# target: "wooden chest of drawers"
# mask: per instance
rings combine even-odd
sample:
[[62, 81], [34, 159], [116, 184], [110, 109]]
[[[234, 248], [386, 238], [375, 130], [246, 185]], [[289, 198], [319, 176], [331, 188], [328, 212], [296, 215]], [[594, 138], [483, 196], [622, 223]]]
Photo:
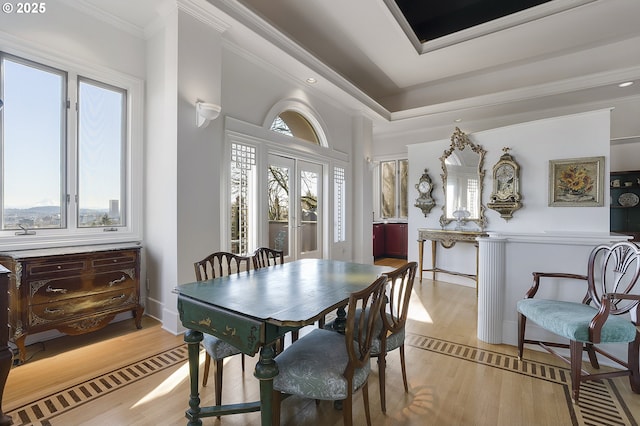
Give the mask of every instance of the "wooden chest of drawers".
[[18, 347], [20, 363], [25, 361], [25, 339], [27, 335], [53, 329], [72, 335], [87, 333], [104, 327], [119, 313], [132, 310], [137, 328], [141, 328], [142, 306], [140, 302], [140, 246], [132, 244], [112, 244], [92, 246], [26, 250], [0, 253], [0, 263], [11, 271], [9, 289], [9, 316], [10, 338]]

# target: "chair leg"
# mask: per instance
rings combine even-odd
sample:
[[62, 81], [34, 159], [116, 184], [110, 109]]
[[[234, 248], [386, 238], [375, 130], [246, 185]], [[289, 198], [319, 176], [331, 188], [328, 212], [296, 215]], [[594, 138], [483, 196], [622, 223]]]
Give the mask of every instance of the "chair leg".
[[583, 343], [581, 342], [571, 340], [570, 343], [570, 355], [571, 369], [572, 391], [572, 401], [577, 405], [579, 398], [579, 392], [581, 381], [582, 374], [581, 369], [583, 349]]
[[523, 314], [519, 314], [518, 317], [518, 359], [522, 361], [524, 345], [524, 341], [526, 322], [526, 318]]
[[280, 426], [280, 411], [282, 396], [281, 392], [273, 390], [272, 395], [272, 422], [274, 426]]
[[244, 373], [245, 369], [245, 355], [243, 352], [241, 355], [241, 360], [242, 370]]
[[362, 388], [364, 406], [367, 425], [370, 426], [371, 424], [370, 407], [369, 403], [368, 386], [368, 380], [366, 380]]
[[636, 337], [634, 341], [629, 342], [628, 349], [628, 362], [630, 373], [630, 384], [632, 391], [636, 393], [640, 393], [640, 333], [636, 333]]
[[406, 368], [405, 357], [404, 344], [402, 344], [399, 349], [400, 351], [401, 367], [404, 385], [405, 391], [405, 393], [408, 393], [408, 384], [407, 379]]
[[215, 395], [216, 405], [220, 406], [221, 404], [222, 389], [223, 375], [223, 371], [224, 359], [216, 359], [214, 363], [214, 367], [215, 389], [214, 388]]
[[205, 352], [205, 361], [203, 375], [203, 383], [202, 385], [203, 387], [207, 385], [208, 379], [209, 369], [210, 371], [211, 358], [209, 354]]
[[594, 349], [593, 344], [587, 343], [585, 345], [591, 364], [593, 368], [598, 369], [600, 368], [596, 353]]
[[343, 421], [344, 425], [347, 426], [352, 426], [353, 424], [352, 413], [352, 395], [350, 391], [346, 399], [342, 401]]
[[386, 352], [383, 352], [378, 355], [378, 370], [379, 380], [380, 400], [381, 408], [383, 413], [386, 413], [386, 385], [385, 381], [386, 375]]

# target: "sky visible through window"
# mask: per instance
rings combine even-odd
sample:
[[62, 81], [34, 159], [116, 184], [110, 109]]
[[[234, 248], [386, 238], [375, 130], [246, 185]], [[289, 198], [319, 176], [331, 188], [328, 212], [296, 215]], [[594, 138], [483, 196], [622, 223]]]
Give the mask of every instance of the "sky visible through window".
[[[4, 208], [26, 208], [40, 206], [59, 206], [64, 196], [63, 181], [66, 149], [76, 150], [72, 144], [67, 145], [64, 135], [65, 128], [64, 105], [67, 98], [63, 73], [36, 68], [4, 58], [3, 91], [4, 113], [4, 153], [2, 168], [3, 174]], [[109, 210], [109, 200], [121, 200], [123, 104], [124, 92], [81, 81], [80, 85], [79, 138], [77, 152], [78, 170], [80, 204], [82, 208]], [[66, 131], [72, 134], [77, 130], [70, 128]], [[73, 106], [68, 113], [76, 111]]]
[[36, 69], [13, 61], [4, 60], [3, 110], [4, 144], [3, 165], [4, 208], [26, 208], [36, 206], [59, 206], [61, 197], [61, 140], [62, 108], [61, 108], [63, 84], [62, 76]]

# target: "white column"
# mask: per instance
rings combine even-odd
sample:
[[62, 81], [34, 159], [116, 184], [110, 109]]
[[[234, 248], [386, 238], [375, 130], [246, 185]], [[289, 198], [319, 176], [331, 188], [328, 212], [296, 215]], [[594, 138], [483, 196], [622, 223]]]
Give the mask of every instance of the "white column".
[[502, 344], [502, 330], [504, 314], [505, 268], [505, 252], [506, 240], [498, 238], [478, 238], [479, 244], [478, 308], [477, 329], [477, 337], [482, 341], [493, 344]]

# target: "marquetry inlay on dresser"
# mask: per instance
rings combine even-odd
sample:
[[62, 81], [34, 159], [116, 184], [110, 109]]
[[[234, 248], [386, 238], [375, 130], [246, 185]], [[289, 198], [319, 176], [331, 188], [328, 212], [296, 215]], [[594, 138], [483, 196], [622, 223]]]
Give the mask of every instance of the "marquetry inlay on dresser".
[[54, 329], [66, 334], [75, 335], [91, 332], [106, 326], [119, 313], [132, 310], [137, 328], [141, 328], [141, 319], [144, 309], [140, 302], [140, 245], [132, 243], [22, 250], [0, 253], [0, 263], [11, 271], [9, 287], [9, 316], [10, 338], [18, 347], [20, 364], [25, 361], [25, 339], [27, 335]]

